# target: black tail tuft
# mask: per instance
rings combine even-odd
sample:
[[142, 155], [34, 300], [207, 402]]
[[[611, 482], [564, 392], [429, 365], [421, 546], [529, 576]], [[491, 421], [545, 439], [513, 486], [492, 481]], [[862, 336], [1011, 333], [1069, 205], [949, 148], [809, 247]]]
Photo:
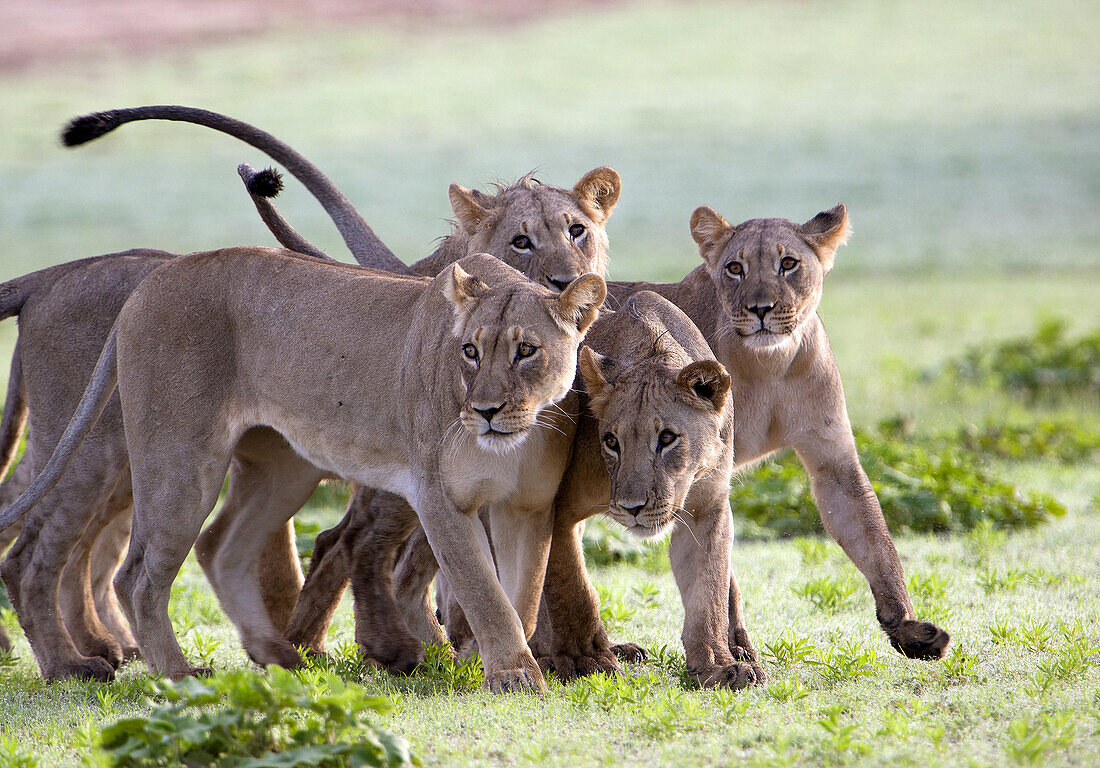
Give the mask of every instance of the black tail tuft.
[[284, 185], [281, 175], [275, 168], [268, 168], [255, 174], [248, 180], [247, 187], [250, 194], [260, 197], [269, 198], [275, 198], [282, 190]]
[[70, 121], [63, 130], [61, 136], [62, 144], [67, 147], [77, 146], [98, 138], [113, 130], [122, 124], [116, 111], [106, 111], [77, 117]]

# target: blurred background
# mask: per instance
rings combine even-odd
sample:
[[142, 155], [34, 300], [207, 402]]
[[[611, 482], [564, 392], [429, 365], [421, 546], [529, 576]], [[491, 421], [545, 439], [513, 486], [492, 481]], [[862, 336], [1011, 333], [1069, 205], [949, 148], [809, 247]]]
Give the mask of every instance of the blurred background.
[[[448, 182], [480, 187], [536, 169], [542, 180], [569, 187], [592, 166], [611, 164], [623, 175], [623, 195], [609, 225], [613, 278], [678, 279], [699, 262], [686, 222], [696, 205], [710, 204], [732, 221], [768, 215], [804, 220], [842, 200], [848, 205], [855, 232], [828, 281], [822, 311], [842, 365], [856, 422], [905, 410], [930, 420], [958, 410], [957, 394], [931, 391], [919, 375], [971, 344], [1033, 331], [1042, 317], [1062, 317], [1073, 334], [1100, 326], [1100, 108], [1100, 4], [1067, 0], [883, 3], [874, 0], [713, 2], [292, 0], [54, 0], [46, 4], [0, 0], [0, 192], [1, 280], [50, 264], [143, 245], [181, 252], [238, 244], [275, 244], [260, 223], [234, 171], [237, 163], [268, 164], [258, 151], [204, 128], [170, 123], [136, 123], [82, 149], [61, 149], [57, 131], [71, 116], [107, 108], [166, 102], [202, 106], [249, 121], [290, 143], [327, 172], [397, 253], [409, 262], [429, 253], [449, 228]], [[335, 256], [351, 260], [321, 208], [290, 179], [279, 206], [301, 231]], [[967, 407], [1000, 411], [1006, 404], [978, 394]], [[0, 340], [10, 348], [15, 324], [4, 323]]]

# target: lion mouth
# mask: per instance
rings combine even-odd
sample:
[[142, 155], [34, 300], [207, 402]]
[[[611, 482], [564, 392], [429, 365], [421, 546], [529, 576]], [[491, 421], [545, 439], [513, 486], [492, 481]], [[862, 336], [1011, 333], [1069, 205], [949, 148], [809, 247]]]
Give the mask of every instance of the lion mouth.
[[489, 452], [499, 454], [506, 454], [518, 448], [525, 440], [530, 430], [524, 429], [519, 429], [511, 431], [502, 431], [491, 427], [476, 436], [476, 441], [479, 447]]
[[637, 516], [622, 510], [612, 505], [608, 512], [614, 520], [625, 527], [631, 535], [643, 539], [652, 539], [657, 538], [670, 530], [676, 522], [675, 516], [669, 512], [663, 514], [659, 511], [649, 511]]

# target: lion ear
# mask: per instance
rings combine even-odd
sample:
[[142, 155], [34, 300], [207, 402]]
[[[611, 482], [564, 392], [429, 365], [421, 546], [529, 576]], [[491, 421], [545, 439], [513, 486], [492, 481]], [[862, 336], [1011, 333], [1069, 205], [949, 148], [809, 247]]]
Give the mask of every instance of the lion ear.
[[455, 262], [450, 268], [442, 286], [442, 290], [447, 299], [453, 304], [456, 321], [456, 332], [473, 311], [479, 301], [489, 290], [488, 286], [478, 278], [469, 274]]
[[719, 253], [719, 246], [725, 235], [734, 229], [727, 221], [712, 208], [708, 206], [701, 206], [694, 211], [690, 220], [690, 228], [693, 239], [699, 247], [700, 256], [710, 265]]
[[615, 361], [596, 352], [590, 346], [581, 346], [578, 355], [578, 367], [584, 380], [587, 392], [591, 400], [596, 401], [601, 399], [606, 393], [611, 379], [617, 366]]
[[612, 168], [604, 166], [593, 169], [585, 174], [577, 183], [574, 188], [574, 192], [585, 211], [593, 220], [601, 224], [608, 219], [619, 198], [621, 190], [621, 178], [618, 172]]
[[813, 248], [826, 273], [832, 268], [836, 250], [846, 242], [851, 233], [851, 229], [845, 205], [840, 202], [830, 210], [821, 212], [798, 228], [802, 238]]
[[489, 210], [481, 205], [478, 200], [479, 194], [456, 183], [452, 183], [449, 187], [448, 194], [453, 212], [461, 228], [470, 236], [474, 235], [489, 215]]
[[712, 360], [704, 360], [691, 363], [680, 371], [677, 377], [677, 383], [691, 397], [703, 400], [716, 411], [720, 412], [726, 404], [727, 395], [731, 387], [731, 377], [721, 364]]
[[561, 319], [574, 325], [583, 334], [598, 316], [599, 310], [606, 297], [606, 284], [602, 277], [594, 273], [587, 273], [575, 279], [554, 299], [556, 310]]

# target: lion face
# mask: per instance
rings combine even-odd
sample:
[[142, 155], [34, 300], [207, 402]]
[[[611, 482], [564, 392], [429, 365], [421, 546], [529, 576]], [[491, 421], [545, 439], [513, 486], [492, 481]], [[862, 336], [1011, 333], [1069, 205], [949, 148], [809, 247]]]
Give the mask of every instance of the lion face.
[[594, 274], [581, 275], [558, 294], [526, 280], [492, 289], [454, 264], [445, 291], [455, 308], [455, 353], [460, 362], [465, 392], [459, 420], [483, 450], [505, 454], [523, 443], [543, 409], [566, 397], [576, 374], [576, 350], [589, 326], [596, 318], [607, 292], [603, 278]]
[[732, 412], [729, 394], [731, 380], [725, 369], [714, 360], [696, 361], [682, 368], [646, 361], [626, 367], [583, 346], [580, 355], [580, 366], [591, 400], [591, 408], [598, 418], [602, 453], [611, 479], [609, 515], [636, 536], [647, 538], [660, 535], [674, 524], [696, 479], [718, 466], [727, 449], [722, 430]]
[[798, 345], [802, 328], [815, 313], [820, 301], [824, 276], [832, 266], [835, 251], [848, 237], [850, 230], [845, 206], [840, 204], [801, 225], [784, 219], [755, 219], [733, 226], [707, 206], [696, 209], [691, 220], [692, 234], [697, 243], [724, 310], [725, 326], [719, 331], [727, 336], [739, 338], [746, 347], [763, 352], [781, 351]]
[[452, 207], [459, 224], [469, 238], [468, 252], [490, 253], [542, 285], [559, 292], [581, 275], [587, 273], [606, 275], [608, 239], [604, 227], [619, 196], [621, 184], [619, 174], [611, 168], [598, 168], [586, 174], [571, 191], [540, 184], [529, 176], [491, 196], [452, 184], [449, 191]]

